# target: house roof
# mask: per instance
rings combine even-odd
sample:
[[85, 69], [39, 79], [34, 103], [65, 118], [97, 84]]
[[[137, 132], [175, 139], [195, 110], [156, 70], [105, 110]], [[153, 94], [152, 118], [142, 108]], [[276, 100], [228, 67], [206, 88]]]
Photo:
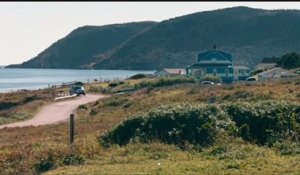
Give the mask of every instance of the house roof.
[[171, 74], [177, 74], [181, 73], [182, 74], [186, 74], [186, 73], [185, 69], [171, 68], [165, 68], [161, 70], [156, 72], [157, 73], [161, 71], [165, 71]]
[[227, 60], [204, 60], [202, 61], [201, 61], [195, 64], [231, 64], [231, 61]]
[[258, 77], [269, 78], [277, 78], [291, 76], [296, 76], [297, 74], [291, 72], [285, 69], [279, 67], [275, 67], [275, 68], [267, 70], [267, 71], [262, 72], [256, 75], [260, 76]]
[[228, 53], [222, 51], [216, 50], [210, 50], [212, 51], [208, 51], [201, 53], [197, 54], [197, 62], [208, 61], [215, 60], [219, 61], [223, 60], [227, 60], [231, 62], [232, 62], [232, 55]]
[[260, 63], [254, 67], [256, 68], [254, 69], [263, 69], [267, 68], [268, 69], [272, 68], [276, 66], [276, 63]]
[[211, 63], [204, 63], [200, 62], [202, 63], [195, 63], [191, 65], [186, 66], [186, 68], [199, 68], [199, 67], [203, 68], [216, 67], [220, 67], [233, 68], [231, 63], [225, 62], [213, 63], [209, 62]]

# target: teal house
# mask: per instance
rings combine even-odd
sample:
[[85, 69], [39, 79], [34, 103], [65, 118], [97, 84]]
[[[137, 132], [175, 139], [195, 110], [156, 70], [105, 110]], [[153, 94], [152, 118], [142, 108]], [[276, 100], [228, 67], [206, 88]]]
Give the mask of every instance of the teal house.
[[232, 55], [228, 53], [218, 50], [217, 51], [215, 45], [213, 50], [212, 50], [201, 53], [198, 53], [196, 57], [196, 63], [193, 64], [186, 67], [186, 74], [189, 76], [194, 76], [200, 78], [202, 78], [206, 76], [218, 76], [222, 83], [232, 83], [234, 80], [234, 72], [232, 59]]

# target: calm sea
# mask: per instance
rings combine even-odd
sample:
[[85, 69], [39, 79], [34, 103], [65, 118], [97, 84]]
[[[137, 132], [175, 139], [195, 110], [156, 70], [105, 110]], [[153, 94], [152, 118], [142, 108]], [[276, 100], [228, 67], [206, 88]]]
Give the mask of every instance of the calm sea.
[[155, 71], [138, 71], [116, 70], [80, 70], [58, 69], [0, 69], [0, 93], [13, 91], [21, 89], [30, 89], [30, 90], [43, 88], [47, 88], [48, 86], [75, 81], [79, 81], [87, 83], [88, 82], [92, 82], [96, 79], [101, 81], [105, 80], [124, 79], [129, 77], [138, 73], [151, 74]]

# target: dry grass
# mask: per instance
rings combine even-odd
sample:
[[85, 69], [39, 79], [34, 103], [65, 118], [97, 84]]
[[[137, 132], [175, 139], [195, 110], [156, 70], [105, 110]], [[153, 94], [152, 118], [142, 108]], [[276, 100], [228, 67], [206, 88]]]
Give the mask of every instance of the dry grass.
[[195, 151], [183, 151], [172, 145], [165, 145], [158, 143], [153, 143], [148, 145], [138, 144], [132, 144], [125, 147], [116, 147], [103, 151], [99, 152], [99, 157], [89, 161], [83, 166], [71, 166], [59, 168], [56, 170], [45, 173], [50, 175], [59, 174], [142, 174], [285, 174], [297, 174], [300, 172], [299, 157], [295, 156], [280, 156], [275, 151], [265, 148], [247, 144], [242, 144], [230, 143], [226, 146], [229, 147], [227, 151], [219, 155], [212, 155], [212, 149], [214, 148], [204, 150], [203, 152]]
[[0, 94], [0, 124], [10, 123], [13, 122], [27, 119], [33, 117], [36, 112], [43, 106], [47, 104], [52, 101], [52, 94], [47, 90], [39, 90], [39, 91], [17, 92], [4, 94]]
[[[197, 85], [177, 85], [170, 87], [156, 88], [147, 92], [136, 95], [124, 94], [126, 95], [117, 95], [107, 99], [91, 103], [82, 108], [77, 111], [75, 144], [74, 149], [80, 154], [85, 156], [87, 160], [86, 165], [82, 166], [70, 166], [59, 168], [57, 170], [48, 172], [48, 174], [90, 174], [94, 173], [109, 174], [139, 173], [152, 174], [244, 174], [300, 174], [300, 168], [298, 163], [300, 159], [296, 156], [282, 156], [277, 151], [262, 147], [245, 143], [230, 141], [231, 145], [228, 151], [225, 155], [209, 155], [214, 147], [205, 149], [201, 152], [197, 151], [183, 151], [174, 146], [155, 143], [149, 145], [133, 144], [121, 148], [116, 146], [107, 150], [102, 149], [96, 140], [97, 136], [105, 132], [126, 118], [139, 112], [145, 112], [154, 107], [164, 104], [176, 102], [202, 102], [217, 103], [244, 100], [242, 101], [253, 101], [263, 99], [283, 100], [294, 101], [300, 101], [300, 90], [299, 85], [292, 83], [284, 83], [278, 82], [253, 85], [246, 85], [242, 84], [231, 86], [223, 86], [205, 87]], [[34, 174], [34, 165], [39, 162], [49, 154], [49, 152], [55, 154], [58, 162], [69, 152], [68, 141], [68, 123], [61, 124], [35, 127], [17, 128], [12, 128], [0, 130], [0, 170], [1, 174]], [[23, 105], [25, 110], [29, 110], [28, 106]], [[58, 163], [53, 168], [63, 165]], [[2, 101], [8, 97], [1, 96]], [[25, 105], [34, 105], [34, 103], [29, 103]], [[161, 166], [156, 165], [160, 162]], [[134, 80], [136, 84], [138, 80]]]

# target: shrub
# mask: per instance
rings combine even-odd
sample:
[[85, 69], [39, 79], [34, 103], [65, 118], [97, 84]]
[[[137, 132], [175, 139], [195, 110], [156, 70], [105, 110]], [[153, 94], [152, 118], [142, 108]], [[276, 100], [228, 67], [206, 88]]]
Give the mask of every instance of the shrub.
[[288, 138], [295, 141], [299, 141], [300, 131], [300, 105], [297, 103], [284, 102], [268, 101], [262, 101], [255, 103], [237, 103], [224, 105], [223, 108], [228, 114], [235, 123], [239, 130], [239, 135], [244, 139], [248, 141], [260, 144], [267, 144], [271, 145], [277, 141], [284, 140]]
[[19, 121], [29, 119], [30, 117], [28, 114], [24, 113], [16, 113], [12, 115], [11, 118], [17, 121], [18, 121], [21, 120]]
[[300, 154], [300, 143], [291, 142], [287, 140], [287, 141], [280, 142], [276, 142], [273, 147], [279, 151], [281, 155], [295, 155]]
[[196, 145], [206, 146], [212, 144], [216, 137], [218, 130], [222, 127], [226, 127], [227, 123], [217, 121], [222, 118], [225, 122], [227, 117], [225, 115], [220, 109], [212, 105], [196, 105], [185, 103], [181, 104], [166, 105], [152, 110], [147, 114], [137, 116], [126, 120], [104, 135], [99, 137], [99, 141], [105, 146], [112, 144], [124, 145], [132, 141], [139, 141], [145, 143], [157, 140], [170, 144], [182, 145], [187, 142]]
[[[126, 145], [131, 142], [137, 142], [147, 143], [156, 140], [169, 144], [173, 144], [181, 146], [188, 144], [201, 147], [213, 144], [218, 136], [232, 135], [241, 137], [245, 140], [256, 144], [272, 146], [276, 143], [283, 143], [287, 140], [294, 143], [300, 143], [300, 107], [299, 103], [268, 101], [261, 101], [254, 103], [244, 102], [225, 104], [220, 106], [209, 104], [206, 105], [202, 104], [178, 103], [161, 106], [151, 110], [146, 114], [141, 114], [135, 117], [129, 118], [102, 136], [98, 137], [99, 141], [105, 146], [112, 144]], [[289, 152], [288, 147], [285, 152]]]
[[186, 83], [194, 83], [197, 81], [193, 78], [177, 77], [173, 78], [160, 78], [156, 79], [153, 81], [143, 81], [139, 83], [135, 84], [134, 88], [137, 89], [146, 88], [144, 87], [153, 88], [158, 87], [169, 86], [177, 84]]
[[18, 105], [20, 105], [18, 103], [8, 102], [0, 102], [0, 111], [3, 110], [9, 109]]
[[87, 110], [88, 109], [86, 105], [79, 105], [78, 109], [82, 109]]
[[79, 154], [75, 154], [71, 153], [71, 154], [66, 155], [63, 160], [63, 164], [66, 165], [81, 165], [85, 163], [85, 157]]
[[111, 82], [113, 83], [109, 83], [108, 86], [111, 87], [115, 87], [119, 85], [117, 82]]
[[220, 145], [214, 148], [210, 151], [210, 154], [214, 156], [222, 154], [228, 152], [228, 148], [227, 145]]
[[54, 158], [52, 154], [50, 154], [44, 159], [43, 159], [39, 162], [34, 165], [34, 168], [36, 172], [40, 173], [45, 172], [53, 168], [55, 164], [55, 162]]
[[89, 114], [89, 115], [93, 116], [97, 114], [98, 114], [98, 110], [94, 108], [92, 108]]
[[132, 76], [128, 79], [138, 79], [145, 78], [147, 76], [144, 74], [137, 74]]
[[139, 117], [132, 118], [125, 120], [110, 132], [109, 132], [104, 136], [99, 138], [99, 140], [102, 144], [102, 145], [106, 147], [110, 144], [108, 143], [116, 143], [120, 145], [125, 145], [129, 143], [130, 139], [136, 136], [136, 130], [141, 127], [144, 119], [143, 116], [137, 116]]
[[31, 102], [37, 99], [38, 99], [37, 95], [33, 95], [33, 96], [26, 97], [23, 101], [24, 104]]
[[115, 87], [126, 83], [122, 81], [118, 81], [120, 82], [112, 82], [107, 85], [110, 87]]

